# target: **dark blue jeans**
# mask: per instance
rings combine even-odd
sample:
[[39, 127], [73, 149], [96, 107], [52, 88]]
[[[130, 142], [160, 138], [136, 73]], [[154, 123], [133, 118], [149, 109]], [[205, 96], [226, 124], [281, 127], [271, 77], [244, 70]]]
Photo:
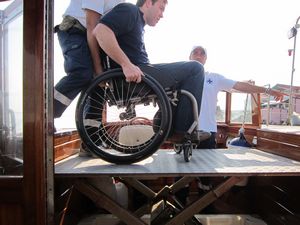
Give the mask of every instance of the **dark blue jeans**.
[[[176, 62], [174, 63], [162, 64], [144, 65], [140, 66], [141, 70], [155, 78], [164, 88], [170, 88], [168, 87], [189, 91], [196, 98], [198, 106], [198, 112], [200, 112], [201, 103], [204, 78], [204, 70], [202, 64], [195, 61], [188, 61], [186, 62]], [[173, 122], [173, 126], [175, 131], [179, 133], [183, 133], [187, 131], [190, 127], [194, 121], [193, 113], [192, 108], [192, 104], [189, 98], [185, 95], [181, 95], [177, 106], [175, 110]]]
[[56, 84], [54, 92], [54, 118], [60, 117], [65, 110], [75, 97], [85, 88], [89, 85], [93, 78], [93, 64], [90, 52], [87, 41], [86, 33], [76, 28], [72, 28], [67, 31], [63, 31], [57, 30], [58, 39], [61, 47], [64, 58], [64, 68], [67, 76], [65, 76]]

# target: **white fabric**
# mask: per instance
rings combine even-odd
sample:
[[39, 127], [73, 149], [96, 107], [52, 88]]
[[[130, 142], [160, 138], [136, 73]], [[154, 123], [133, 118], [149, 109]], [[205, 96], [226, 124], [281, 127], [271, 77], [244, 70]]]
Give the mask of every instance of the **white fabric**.
[[88, 126], [92, 127], [99, 128], [101, 124], [101, 122], [94, 119], [84, 119], [83, 124], [85, 125], [83, 126]]
[[63, 104], [63, 105], [68, 106], [72, 103], [72, 100], [68, 98], [68, 97], [64, 95], [60, 92], [58, 90], [54, 89], [54, 99], [55, 99]]
[[219, 91], [230, 91], [234, 85], [235, 85], [236, 81], [228, 79], [221, 75], [216, 73], [205, 72], [205, 76], [203, 90], [201, 108], [199, 118], [199, 129], [204, 131], [211, 132], [217, 132], [216, 112], [217, 102], [217, 96]]
[[70, 3], [63, 16], [64, 16], [68, 15], [73, 17], [80, 21], [81, 24], [85, 27], [86, 27], [86, 20], [85, 13], [84, 9], [88, 9], [96, 12], [102, 15], [103, 15], [113, 8], [116, 5], [125, 1], [126, 0], [71, 0]]

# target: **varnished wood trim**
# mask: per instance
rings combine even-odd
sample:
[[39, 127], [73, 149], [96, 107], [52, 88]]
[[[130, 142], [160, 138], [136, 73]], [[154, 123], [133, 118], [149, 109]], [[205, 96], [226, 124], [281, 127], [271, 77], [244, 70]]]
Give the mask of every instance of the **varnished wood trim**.
[[55, 163], [68, 157], [79, 152], [80, 144], [81, 142], [78, 138], [77, 140], [71, 141], [61, 145], [57, 146], [56, 145], [54, 151], [55, 155]]
[[[246, 124], [245, 129], [245, 136], [252, 136], [252, 137], [257, 135], [257, 127], [253, 126], [247, 126]], [[228, 134], [230, 135], [237, 136], [240, 128], [241, 128], [241, 125], [229, 125], [228, 130]]]
[[273, 140], [279, 142], [286, 143], [291, 145], [295, 145], [300, 147], [300, 135], [289, 133], [287, 133], [272, 131], [258, 130], [257, 133], [258, 137]]
[[276, 142], [273, 140], [262, 138], [259, 137], [257, 141], [257, 148], [264, 151], [279, 155], [284, 156], [288, 158], [300, 161], [300, 147], [298, 147], [293, 145], [285, 144], [287, 143]]
[[67, 131], [69, 132], [60, 133], [55, 135], [54, 142], [54, 158], [55, 162], [57, 162], [70, 156], [78, 152], [80, 147], [81, 140], [77, 132], [78, 131]]
[[293, 159], [300, 161], [300, 136], [296, 134], [279, 132], [273, 131], [258, 130], [257, 133], [257, 148], [271, 153], [287, 157]]
[[231, 93], [226, 92], [226, 105], [225, 118], [225, 122], [226, 124], [230, 124], [231, 110], [231, 97], [232, 97]]
[[7, 203], [11, 204], [12, 203], [16, 203], [21, 205], [22, 203], [23, 198], [22, 194], [23, 184], [23, 178], [21, 177], [1, 177], [0, 180], [0, 205], [6, 204]]
[[252, 107], [252, 125], [259, 127], [261, 123], [261, 111], [260, 104], [261, 106], [260, 98], [260, 94], [251, 94], [251, 98], [252, 102], [251, 101]]
[[22, 204], [14, 204], [8, 203], [10, 204], [1, 205], [0, 203], [0, 225], [22, 225], [24, 224], [23, 219], [24, 221], [23, 214], [23, 209]]
[[63, 144], [67, 142], [75, 140], [80, 139], [79, 135], [78, 135], [77, 131], [71, 131], [73, 132], [60, 133], [55, 135], [54, 142], [54, 146], [62, 145]]
[[47, 195], [46, 160], [45, 153], [46, 149], [45, 138], [46, 117], [45, 110], [46, 101], [45, 100], [46, 93], [45, 88], [45, 62], [44, 58], [45, 38], [45, 0], [26, 0], [24, 3], [24, 24], [23, 33], [24, 37], [23, 66], [23, 110], [24, 136], [23, 140], [24, 152], [24, 207], [25, 211], [24, 216], [24, 225], [46, 225], [46, 219], [47, 215], [46, 210]]

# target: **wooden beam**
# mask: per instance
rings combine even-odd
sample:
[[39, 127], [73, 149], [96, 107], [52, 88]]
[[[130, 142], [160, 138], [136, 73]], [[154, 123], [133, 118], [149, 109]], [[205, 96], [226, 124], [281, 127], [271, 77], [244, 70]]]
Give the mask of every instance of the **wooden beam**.
[[46, 135], [47, 120], [46, 107], [48, 103], [46, 98], [47, 94], [46, 87], [46, 62], [45, 58], [46, 54], [45, 32], [46, 28], [45, 23], [45, 9], [47, 0], [25, 0], [24, 5], [23, 18], [24, 22], [23, 33], [24, 42], [23, 49], [23, 119], [24, 129], [23, 137], [24, 171], [24, 225], [41, 225], [52, 224], [47, 222], [47, 171], [46, 150]]

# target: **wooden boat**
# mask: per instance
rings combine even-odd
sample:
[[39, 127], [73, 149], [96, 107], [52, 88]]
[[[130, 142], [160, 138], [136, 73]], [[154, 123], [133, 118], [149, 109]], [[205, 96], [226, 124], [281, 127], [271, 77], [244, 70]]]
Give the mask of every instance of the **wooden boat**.
[[[171, 150], [161, 150], [144, 164], [124, 166], [122, 171], [116, 166], [107, 164], [100, 159], [84, 159], [77, 157], [80, 141], [76, 130], [70, 130], [53, 135], [53, 110], [52, 106], [53, 66], [53, 0], [25, 0], [23, 6], [24, 11], [23, 50], [23, 130], [22, 145], [17, 141], [14, 146], [3, 147], [5, 140], [1, 139], [0, 166], [0, 225], [9, 225], [77, 224], [89, 213], [113, 214], [129, 224], [144, 224], [142, 220], [133, 213], [133, 202], [129, 202], [130, 208], [124, 209], [110, 199], [104, 193], [88, 185], [82, 179], [88, 177], [115, 176], [127, 184], [131, 195], [135, 188], [145, 193], [149, 200], [142, 199], [141, 202], [161, 203], [152, 212], [157, 214], [158, 210], [167, 208], [172, 201], [172, 195], [169, 190], [176, 191], [186, 183], [200, 176], [210, 176], [219, 184], [204, 196], [197, 196], [195, 182], [191, 187], [190, 198], [198, 198], [181, 212], [174, 212], [174, 218], [163, 223], [157, 219], [156, 224], [181, 224], [185, 219], [197, 214], [208, 217], [202, 209], [209, 205], [214, 207], [214, 217], [221, 214], [234, 215], [256, 215], [267, 224], [282, 225], [293, 225], [300, 224], [299, 212], [300, 136], [299, 130], [288, 128], [281, 130], [270, 127], [260, 127], [260, 105], [259, 96], [252, 95], [251, 123], [245, 125], [246, 137], [250, 142], [257, 141], [255, 149], [242, 149], [234, 150], [226, 149], [228, 138], [235, 137], [242, 124], [231, 122], [231, 94], [226, 94], [226, 108], [224, 121], [219, 123], [217, 139], [219, 150], [196, 152], [190, 164], [184, 163]], [[168, 160], [169, 170], [153, 170], [162, 167], [161, 157]], [[246, 186], [240, 187], [234, 186], [243, 178], [249, 178]], [[173, 177], [183, 176], [184, 180], [173, 187]], [[147, 178], [148, 191], [140, 182], [141, 178]], [[12, 153], [22, 147], [24, 151]], [[103, 166], [98, 168], [93, 163]], [[169, 154], [168, 158], [163, 156]]]

